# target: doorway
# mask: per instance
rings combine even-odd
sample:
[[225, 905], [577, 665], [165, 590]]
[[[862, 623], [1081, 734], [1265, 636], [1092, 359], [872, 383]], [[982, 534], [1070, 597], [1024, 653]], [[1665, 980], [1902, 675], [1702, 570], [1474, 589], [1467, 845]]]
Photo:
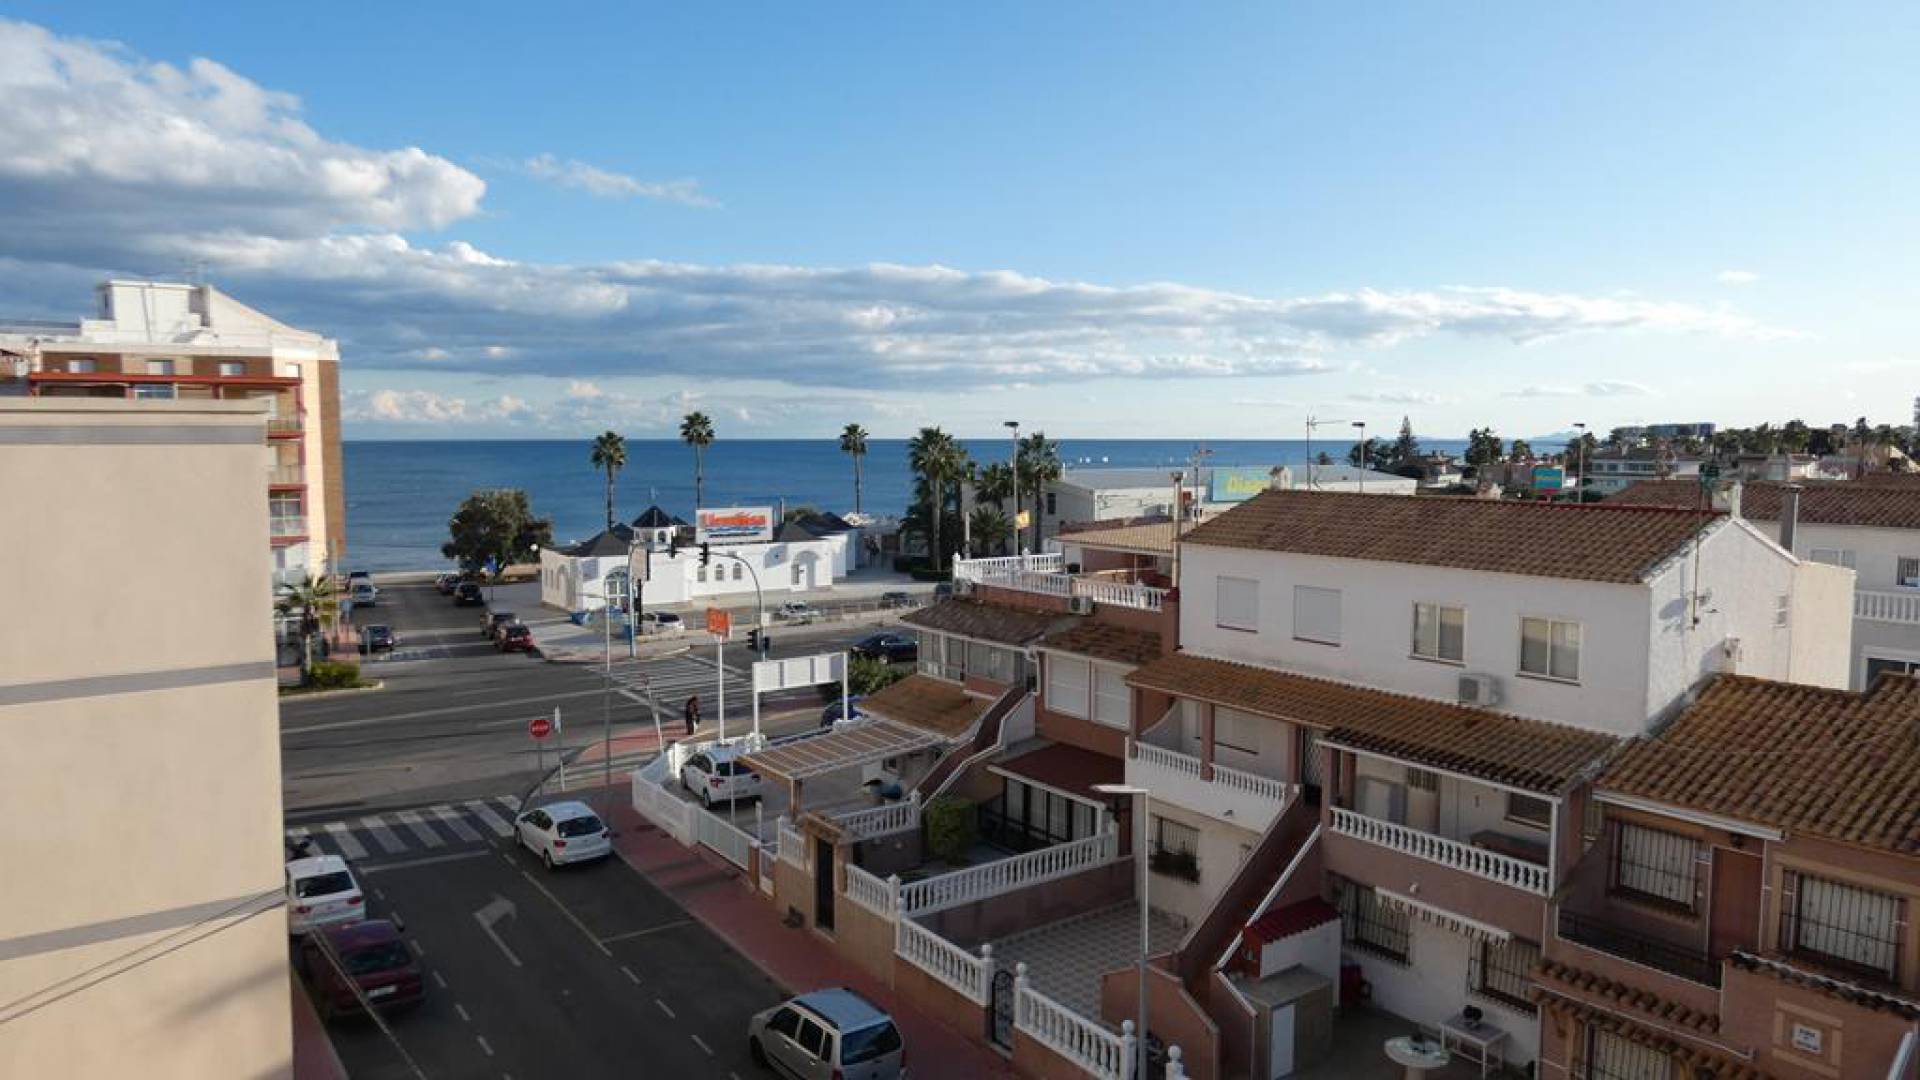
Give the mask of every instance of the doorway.
[[1734, 950], [1751, 951], [1758, 945], [1763, 865], [1759, 856], [1716, 846], [1713, 850], [1712, 871], [1711, 919], [1709, 931], [1710, 955], [1717, 962]]
[[814, 841], [816, 847], [815, 866], [815, 885], [814, 924], [817, 929], [831, 932], [834, 927], [834, 904], [836, 896], [834, 885], [834, 844], [828, 840], [816, 837]]

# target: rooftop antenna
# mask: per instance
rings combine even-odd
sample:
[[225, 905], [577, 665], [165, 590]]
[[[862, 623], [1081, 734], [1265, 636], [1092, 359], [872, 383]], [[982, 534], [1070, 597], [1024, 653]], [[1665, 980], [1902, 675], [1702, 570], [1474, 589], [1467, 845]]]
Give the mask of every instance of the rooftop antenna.
[[1342, 424], [1346, 421], [1323, 419], [1309, 415], [1306, 419], [1307, 489], [1312, 490], [1316, 487], [1314, 474], [1315, 460], [1311, 447], [1314, 430], [1319, 426], [1327, 424]]

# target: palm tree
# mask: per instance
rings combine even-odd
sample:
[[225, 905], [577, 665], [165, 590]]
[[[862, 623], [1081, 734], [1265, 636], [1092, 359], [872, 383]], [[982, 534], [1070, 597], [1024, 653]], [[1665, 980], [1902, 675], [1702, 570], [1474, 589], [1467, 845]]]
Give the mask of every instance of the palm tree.
[[910, 467], [922, 480], [927, 491], [930, 520], [929, 552], [932, 568], [937, 571], [942, 568], [944, 553], [941, 541], [942, 518], [950, 489], [965, 473], [966, 453], [952, 437], [936, 426], [922, 429], [908, 444]]
[[974, 508], [969, 517], [969, 527], [972, 538], [982, 552], [1000, 547], [1002, 554], [1013, 533], [1012, 523], [1004, 511], [996, 507], [982, 505]]
[[867, 452], [868, 433], [859, 423], [848, 423], [840, 435], [839, 446], [842, 452], [851, 456], [854, 466], [855, 501], [854, 511], [857, 515], [861, 512], [862, 492], [862, 461]]
[[1042, 506], [1042, 494], [1049, 483], [1059, 480], [1063, 470], [1057, 441], [1048, 439], [1042, 431], [1036, 431], [1020, 440], [1016, 466], [1022, 489], [1032, 494], [1033, 518], [1033, 539], [1031, 550], [1038, 552], [1041, 546]]
[[593, 466], [604, 471], [606, 476], [605, 500], [607, 530], [612, 531], [614, 524], [614, 487], [616, 474], [627, 465], [627, 452], [623, 437], [610, 430], [596, 437], [592, 445], [590, 460]]
[[321, 628], [323, 615], [329, 620], [338, 608], [333, 581], [330, 576], [315, 577], [305, 573], [277, 596], [274, 606], [276, 611], [283, 615], [298, 615], [301, 621], [302, 663], [303, 671], [311, 666], [312, 640], [314, 634]]
[[697, 512], [703, 505], [703, 457], [705, 448], [711, 445], [715, 437], [712, 423], [709, 417], [702, 412], [695, 411], [684, 416], [680, 429], [681, 440], [694, 449], [696, 469], [695, 488], [695, 508]]
[[977, 495], [980, 500], [1004, 507], [1006, 502], [1014, 493], [1014, 474], [1011, 466], [1004, 462], [993, 462], [979, 472], [977, 483]]

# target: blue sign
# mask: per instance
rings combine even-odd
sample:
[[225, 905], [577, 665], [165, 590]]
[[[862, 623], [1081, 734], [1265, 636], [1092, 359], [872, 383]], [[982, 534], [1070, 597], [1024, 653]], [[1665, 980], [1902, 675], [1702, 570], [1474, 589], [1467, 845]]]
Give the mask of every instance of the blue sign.
[[1208, 501], [1215, 503], [1235, 503], [1248, 500], [1270, 487], [1271, 471], [1264, 468], [1233, 468], [1215, 467], [1210, 473]]

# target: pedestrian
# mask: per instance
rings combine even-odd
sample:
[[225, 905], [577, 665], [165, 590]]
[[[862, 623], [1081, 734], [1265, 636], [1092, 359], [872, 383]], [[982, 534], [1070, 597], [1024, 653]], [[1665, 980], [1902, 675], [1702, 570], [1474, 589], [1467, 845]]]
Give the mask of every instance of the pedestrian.
[[700, 720], [700, 707], [698, 695], [692, 695], [687, 700], [684, 708], [685, 734], [689, 737], [693, 735]]

